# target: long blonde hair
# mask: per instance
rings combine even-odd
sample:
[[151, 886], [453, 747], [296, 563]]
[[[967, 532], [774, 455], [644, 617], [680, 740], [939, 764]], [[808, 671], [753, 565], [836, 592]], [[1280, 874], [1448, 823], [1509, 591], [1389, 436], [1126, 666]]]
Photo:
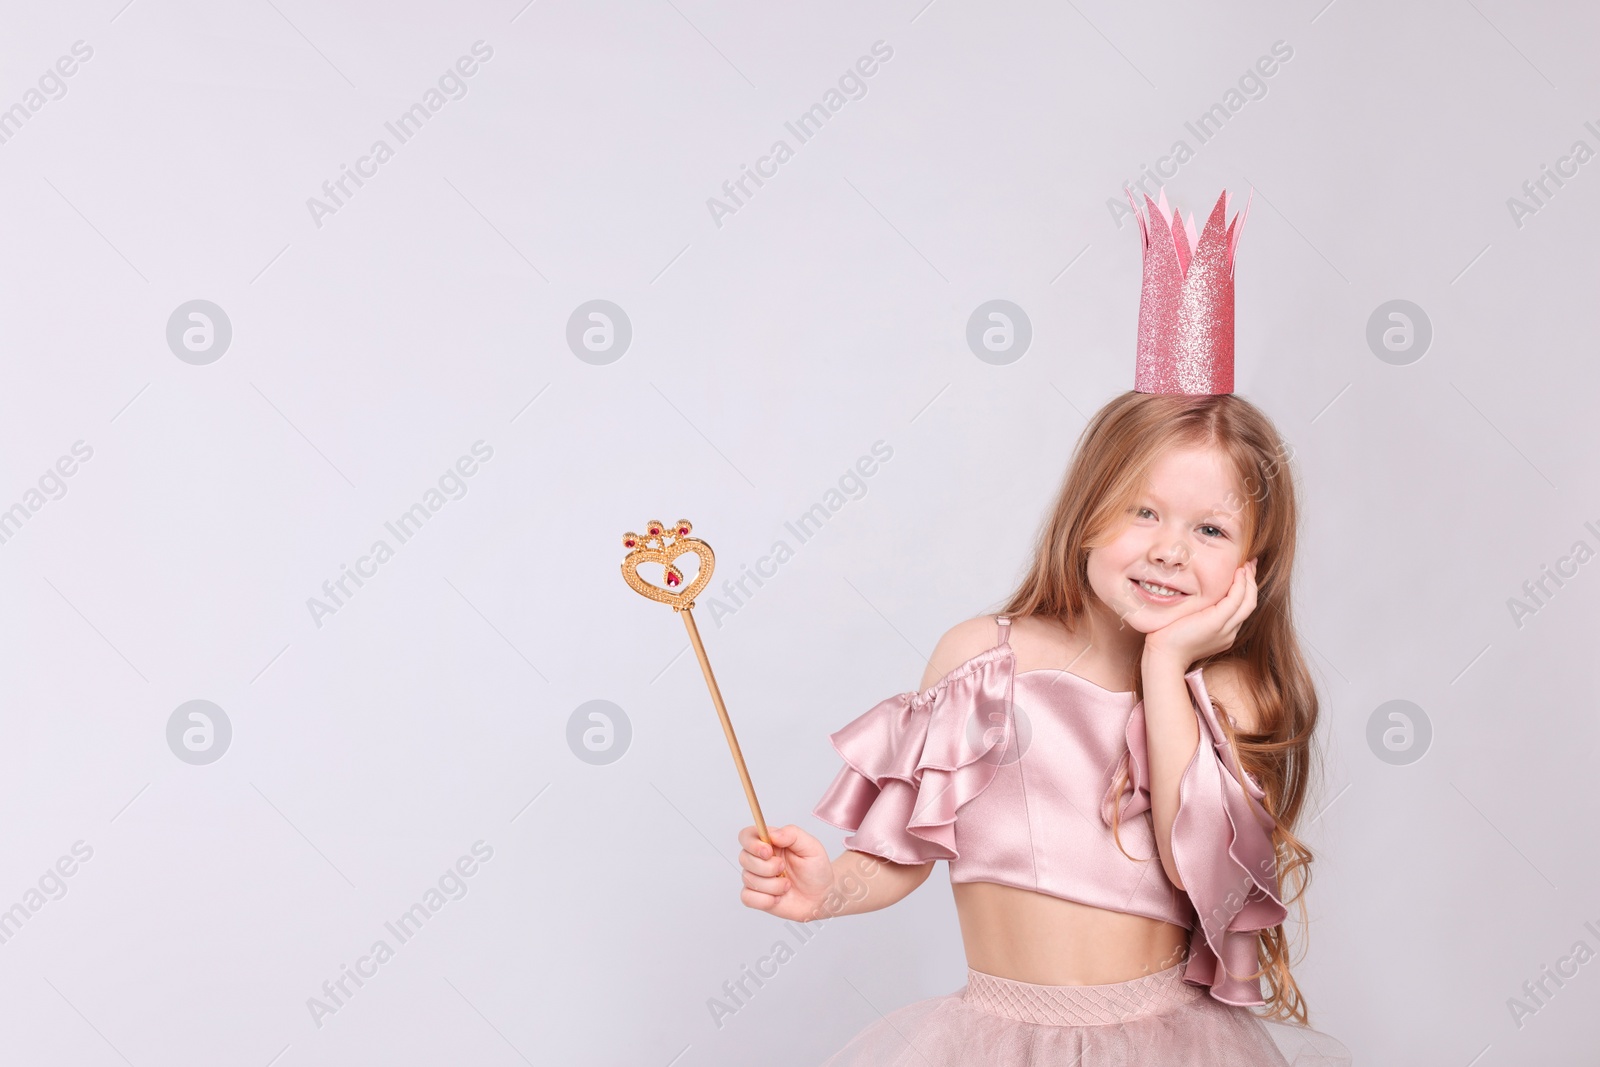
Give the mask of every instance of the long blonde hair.
[[[1147, 394], [1129, 391], [1108, 402], [1083, 430], [1051, 514], [1040, 533], [1029, 572], [999, 612], [1009, 616], [1037, 615], [1057, 619], [1075, 633], [1093, 595], [1086, 573], [1089, 550], [1117, 535], [1125, 511], [1157, 458], [1171, 448], [1217, 447], [1227, 456], [1246, 494], [1242, 560], [1257, 556], [1257, 606], [1242, 625], [1231, 649], [1195, 664], [1201, 666], [1225, 657], [1238, 662], [1260, 712], [1259, 732], [1237, 732], [1224, 714], [1218, 717], [1243, 765], [1266, 792], [1264, 805], [1276, 823], [1271, 835], [1279, 863], [1280, 887], [1296, 886], [1284, 903], [1298, 902], [1302, 930], [1306, 922], [1305, 889], [1309, 886], [1313, 853], [1291, 832], [1301, 815], [1315, 770], [1312, 741], [1319, 714], [1318, 697], [1292, 624], [1290, 594], [1298, 524], [1294, 483], [1284, 443], [1266, 414], [1238, 395]], [[1244, 979], [1266, 977], [1265, 1016], [1307, 1022], [1306, 1004], [1290, 972], [1290, 951], [1283, 924], [1258, 932], [1258, 970]], [[1113, 796], [1121, 797], [1127, 781], [1125, 761], [1118, 773]], [[1142, 679], [1135, 677], [1136, 699], [1142, 699]], [[1112, 831], [1120, 828], [1120, 803]]]

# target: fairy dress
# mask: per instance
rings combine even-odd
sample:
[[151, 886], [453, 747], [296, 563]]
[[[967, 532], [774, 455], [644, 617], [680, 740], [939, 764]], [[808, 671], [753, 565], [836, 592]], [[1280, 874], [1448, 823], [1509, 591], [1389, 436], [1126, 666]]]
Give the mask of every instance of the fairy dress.
[[1262, 1005], [1256, 933], [1286, 920], [1263, 790], [1235, 759], [1198, 667], [1184, 676], [1197, 713], [1200, 742], [1181, 779], [1170, 844], [1182, 891], [1168, 879], [1158, 859], [1150, 810], [1148, 756], [1142, 703], [1130, 692], [1112, 692], [1063, 669], [1016, 670], [1007, 617], [998, 618], [998, 643], [952, 670], [931, 687], [886, 698], [830, 736], [844, 764], [812, 813], [847, 832], [845, 847], [905, 865], [947, 860], [952, 883], [986, 881], [1176, 924], [1190, 930], [1187, 959], [1171, 968], [1124, 982], [1086, 986], [1037, 985], [969, 970], [963, 989], [901, 1006], [865, 1028], [821, 1067], [949, 1067], [977, 1063], [1007, 1067], [1162, 1067], [1173, 1065], [1348, 1067], [1351, 1053], [1333, 1037], [1307, 1026], [1265, 1018], [1249, 1010]]

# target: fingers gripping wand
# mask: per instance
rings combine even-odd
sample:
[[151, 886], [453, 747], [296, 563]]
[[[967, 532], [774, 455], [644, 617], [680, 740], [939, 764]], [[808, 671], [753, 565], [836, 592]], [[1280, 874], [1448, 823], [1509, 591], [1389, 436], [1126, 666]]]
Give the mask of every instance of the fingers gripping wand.
[[[645, 537], [630, 531], [623, 535], [623, 546], [630, 550], [621, 565], [622, 576], [635, 591], [648, 598], [671, 606], [683, 620], [704, 676], [742, 783], [761, 840], [773, 848], [742, 753], [692, 614], [694, 599], [710, 581], [714, 566], [714, 556], [709, 545], [702, 540], [689, 537], [691, 526], [687, 520], [680, 520], [669, 528], [652, 519], [647, 523]], [[658, 563], [664, 566], [666, 588], [653, 584], [638, 573], [638, 566], [647, 563]], [[698, 572], [693, 580], [684, 585], [684, 576], [674, 561], [683, 554], [693, 554], [699, 562]]]

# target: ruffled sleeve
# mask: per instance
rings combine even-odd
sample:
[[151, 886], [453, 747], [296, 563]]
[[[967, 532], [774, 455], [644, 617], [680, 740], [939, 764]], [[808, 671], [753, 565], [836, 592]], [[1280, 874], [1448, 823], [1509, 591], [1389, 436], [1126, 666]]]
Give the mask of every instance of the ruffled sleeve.
[[[1180, 780], [1178, 808], [1171, 829], [1172, 860], [1196, 914], [1185, 974], [1187, 982], [1209, 986], [1212, 998], [1237, 1006], [1263, 1006], [1259, 980], [1245, 977], [1258, 970], [1258, 933], [1285, 921], [1288, 911], [1283, 905], [1271, 832], [1274, 821], [1261, 802], [1266, 796], [1254, 778], [1239, 765], [1206, 690], [1201, 668], [1184, 675], [1197, 712], [1199, 744]], [[1122, 808], [1122, 819], [1149, 809], [1149, 777], [1144, 715], [1131, 715], [1127, 729], [1130, 795]], [[1109, 823], [1113, 804], [1119, 800], [1109, 788], [1102, 802], [1102, 817]]]
[[958, 858], [955, 841], [956, 811], [990, 784], [1002, 761], [984, 756], [1013, 734], [1012, 651], [1008, 644], [993, 647], [956, 668], [930, 689], [900, 693], [882, 701], [829, 737], [845, 763], [812, 812], [823, 821], [852, 833], [843, 840], [846, 847], [898, 863], [913, 864]]

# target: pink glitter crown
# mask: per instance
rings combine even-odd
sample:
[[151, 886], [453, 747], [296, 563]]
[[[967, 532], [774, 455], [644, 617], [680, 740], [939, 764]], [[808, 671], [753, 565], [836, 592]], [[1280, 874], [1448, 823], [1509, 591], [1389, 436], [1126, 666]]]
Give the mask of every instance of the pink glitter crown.
[[1163, 187], [1158, 204], [1145, 195], [1149, 218], [1140, 212], [1130, 190], [1125, 189], [1139, 223], [1143, 253], [1143, 277], [1138, 328], [1135, 391], [1147, 393], [1216, 394], [1234, 392], [1234, 253], [1249, 206], [1225, 226], [1229, 193], [1224, 189], [1197, 239], [1192, 213], [1185, 224], [1176, 208], [1169, 210]]

